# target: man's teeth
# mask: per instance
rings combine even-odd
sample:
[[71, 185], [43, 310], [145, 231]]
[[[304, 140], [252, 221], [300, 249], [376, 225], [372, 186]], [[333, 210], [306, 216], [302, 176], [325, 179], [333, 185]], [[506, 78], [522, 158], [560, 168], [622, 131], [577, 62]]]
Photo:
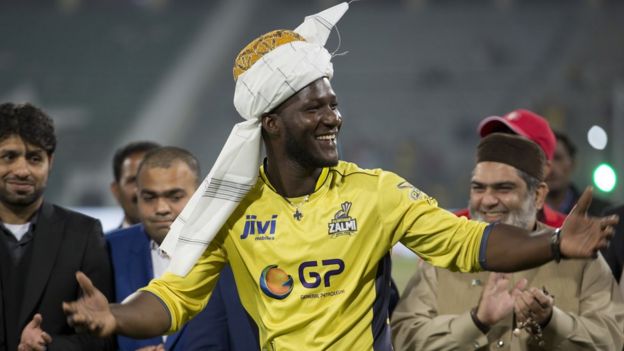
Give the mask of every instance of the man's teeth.
[[320, 136], [317, 136], [316, 139], [321, 140], [335, 140], [336, 138], [336, 136], [334, 135], [324, 135]]

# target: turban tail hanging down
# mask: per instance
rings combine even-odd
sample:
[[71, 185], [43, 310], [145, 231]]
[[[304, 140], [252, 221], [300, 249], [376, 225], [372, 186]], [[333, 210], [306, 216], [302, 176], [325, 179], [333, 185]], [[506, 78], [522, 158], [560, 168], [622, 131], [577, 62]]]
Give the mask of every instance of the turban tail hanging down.
[[183, 210], [173, 223], [161, 247], [172, 259], [167, 271], [185, 277], [229, 217], [256, 182], [261, 154], [261, 116], [273, 109], [313, 81], [322, 77], [332, 78], [333, 74], [331, 55], [324, 47], [331, 30], [348, 9], [348, 3], [342, 3], [314, 15], [307, 16], [302, 24], [294, 30], [276, 30], [259, 37], [246, 46], [237, 56], [233, 70], [236, 85], [234, 97], [235, 108], [246, 121], [235, 125], [215, 163], [209, 173]]

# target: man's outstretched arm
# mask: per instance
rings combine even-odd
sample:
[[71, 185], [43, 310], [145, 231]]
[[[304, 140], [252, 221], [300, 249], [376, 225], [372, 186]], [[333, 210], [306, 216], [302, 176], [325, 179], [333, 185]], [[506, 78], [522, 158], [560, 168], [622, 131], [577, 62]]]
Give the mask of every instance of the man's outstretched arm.
[[595, 258], [599, 250], [606, 247], [614, 232], [613, 226], [619, 221], [618, 216], [600, 217], [587, 217], [587, 210], [591, 202], [592, 191], [588, 188], [583, 192], [576, 205], [566, 219], [561, 230], [559, 244], [553, 248], [553, 230], [546, 229], [531, 233], [513, 226], [501, 224], [494, 225], [487, 239], [485, 255], [484, 269], [499, 272], [513, 272], [532, 268], [543, 264], [555, 258], [555, 251], [559, 249], [561, 256], [568, 258]]
[[63, 309], [68, 319], [69, 324], [78, 330], [83, 330], [101, 337], [109, 336], [115, 333], [135, 338], [148, 338], [163, 335], [168, 331], [171, 321], [169, 313], [164, 304], [155, 296], [151, 293], [140, 291], [122, 304], [109, 304], [107, 299], [98, 289], [94, 287], [89, 278], [81, 272], [77, 272], [76, 277], [82, 290], [82, 297], [76, 301], [63, 303]]

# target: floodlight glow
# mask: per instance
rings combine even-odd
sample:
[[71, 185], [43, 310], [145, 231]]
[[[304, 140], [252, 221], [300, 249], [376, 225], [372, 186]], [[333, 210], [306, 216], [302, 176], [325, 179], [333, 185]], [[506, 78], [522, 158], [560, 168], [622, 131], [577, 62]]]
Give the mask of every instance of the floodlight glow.
[[598, 166], [595, 170], [593, 174], [593, 180], [594, 184], [598, 187], [598, 189], [604, 192], [610, 192], [614, 189], [617, 182], [617, 177], [613, 167], [608, 164], [604, 163]]
[[608, 138], [607, 134], [603, 128], [599, 126], [595, 125], [589, 129], [587, 136], [588, 141], [590, 145], [594, 148], [598, 150], [603, 150], [606, 146], [608, 142]]

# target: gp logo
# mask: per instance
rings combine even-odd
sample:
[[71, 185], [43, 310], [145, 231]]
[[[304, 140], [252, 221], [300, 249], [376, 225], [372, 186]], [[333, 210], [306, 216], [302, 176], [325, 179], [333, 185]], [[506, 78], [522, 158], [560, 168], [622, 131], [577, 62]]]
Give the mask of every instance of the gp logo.
[[[345, 266], [344, 261], [340, 259], [327, 259], [319, 261], [306, 261], [301, 263], [298, 268], [298, 277], [302, 286], [309, 289], [313, 289], [322, 285], [325, 287], [331, 287], [331, 278], [344, 272]], [[293, 277], [277, 266], [279, 265], [269, 265], [263, 269], [259, 281], [261, 289], [267, 296], [277, 299], [284, 299], [291, 293], [294, 285], [294, 281]]]

